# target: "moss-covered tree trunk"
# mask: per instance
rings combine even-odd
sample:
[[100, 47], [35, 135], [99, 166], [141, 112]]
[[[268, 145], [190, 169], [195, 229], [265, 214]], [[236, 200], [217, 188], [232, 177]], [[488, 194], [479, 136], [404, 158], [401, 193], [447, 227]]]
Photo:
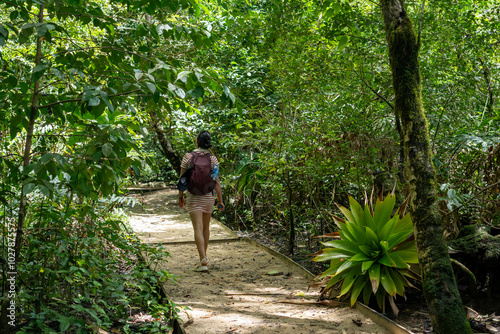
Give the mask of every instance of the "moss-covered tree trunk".
[[420, 76], [418, 60], [418, 46], [417, 38], [410, 19], [406, 14], [403, 0], [381, 0], [381, 7], [384, 20], [395, 93], [395, 111], [401, 120], [406, 160], [407, 178], [410, 185], [410, 212], [412, 216], [423, 283], [423, 290], [435, 331], [440, 334], [461, 333], [471, 333], [471, 329], [457, 288], [447, 249], [443, 236], [442, 219], [438, 210], [438, 195], [429, 137], [427, 123], [422, 105]]

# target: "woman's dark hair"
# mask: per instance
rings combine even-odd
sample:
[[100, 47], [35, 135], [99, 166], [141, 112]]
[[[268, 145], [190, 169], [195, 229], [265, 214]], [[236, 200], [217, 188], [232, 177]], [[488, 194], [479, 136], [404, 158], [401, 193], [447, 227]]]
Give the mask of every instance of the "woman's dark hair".
[[211, 136], [209, 132], [207, 131], [203, 131], [198, 135], [197, 139], [198, 147], [200, 148], [207, 149], [211, 147], [212, 147], [211, 142]]

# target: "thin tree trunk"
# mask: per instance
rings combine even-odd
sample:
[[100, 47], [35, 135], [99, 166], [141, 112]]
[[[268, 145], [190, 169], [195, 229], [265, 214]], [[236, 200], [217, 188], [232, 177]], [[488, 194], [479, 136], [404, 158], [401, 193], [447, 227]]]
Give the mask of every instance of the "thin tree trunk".
[[443, 236], [442, 218], [439, 213], [437, 188], [426, 118], [422, 107], [417, 38], [410, 19], [406, 14], [403, 0], [381, 0], [381, 7], [384, 20], [395, 93], [395, 111], [401, 120], [405, 150], [407, 175], [410, 186], [410, 211], [413, 221], [419, 260], [421, 268], [423, 289], [435, 332], [440, 334], [459, 333], [464, 334], [472, 332], [457, 288], [446, 245]]
[[287, 171], [287, 188], [288, 192], [289, 222], [290, 227], [289, 244], [289, 249], [290, 255], [293, 255], [294, 251], [295, 243], [295, 225], [293, 211], [293, 201], [292, 203], [293, 198], [292, 195], [293, 195], [291, 187], [290, 178], [290, 171]]
[[150, 111], [151, 124], [157, 135], [160, 144], [163, 150], [163, 153], [168, 160], [176, 171], [179, 176], [180, 171], [181, 159], [179, 155], [173, 149], [171, 144], [166, 135], [162, 125], [159, 120], [158, 116], [155, 111]]
[[485, 79], [487, 87], [488, 93], [488, 95], [486, 107], [488, 111], [490, 117], [493, 117], [494, 113], [494, 95], [491, 82], [491, 72], [487, 65], [487, 63], [481, 58], [479, 58], [480, 61], [483, 67], [483, 75]]
[[[34, 84], [33, 93], [26, 139], [23, 157], [23, 167], [25, 167], [31, 162], [31, 154], [34, 126], [38, 110], [39, 88], [39, 79]], [[16, 272], [22, 246], [22, 238], [27, 210], [27, 199], [22, 187], [21, 189], [21, 194], [18, 221], [16, 231], [15, 245], [14, 249], [15, 251], [14, 270], [9, 270], [12, 272]], [[7, 310], [10, 303], [10, 298], [5, 297], [2, 306], [2, 316], [1, 316], [3, 332], [8, 332], [12, 326], [8, 325]], [[42, 55], [42, 50], [41, 45], [42, 41], [41, 37], [37, 37], [37, 45], [35, 59], [35, 67], [41, 63]], [[38, 18], [38, 22], [42, 24], [44, 17], [44, 4], [40, 4]]]

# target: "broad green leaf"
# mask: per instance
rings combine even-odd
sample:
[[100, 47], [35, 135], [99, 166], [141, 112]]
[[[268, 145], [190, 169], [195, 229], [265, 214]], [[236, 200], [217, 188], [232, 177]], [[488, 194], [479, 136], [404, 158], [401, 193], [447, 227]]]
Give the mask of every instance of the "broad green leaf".
[[394, 248], [396, 246], [407, 239], [411, 233], [413, 231], [401, 231], [403, 232], [396, 233], [390, 236], [387, 241], [390, 249]]
[[362, 267], [361, 269], [363, 274], [376, 262], [373, 260], [368, 260], [370, 261], [365, 261], [362, 263]]
[[389, 272], [394, 283], [396, 288], [396, 293], [401, 296], [404, 296], [405, 284], [405, 279], [399, 274], [397, 270], [389, 270]]
[[380, 309], [385, 309], [386, 291], [385, 293], [384, 289], [379, 289], [375, 295], [376, 297], [377, 303]]
[[108, 108], [108, 109], [112, 114], [115, 110], [114, 108], [110, 101], [109, 96], [106, 92], [102, 91], [98, 92], [100, 93], [101, 98], [104, 102]]
[[41, 164], [45, 164], [53, 158], [53, 154], [51, 153], [47, 153], [45, 154], [40, 158], [40, 162]]
[[341, 36], [338, 42], [338, 47], [337, 45], [338, 50], [342, 50], [346, 45], [348, 41], [348, 37], [346, 35], [342, 35], [344, 36]]
[[396, 265], [395, 261], [394, 261], [388, 253], [384, 253], [384, 254], [378, 261], [379, 263], [389, 267], [395, 267]]
[[416, 245], [415, 240], [411, 240], [409, 241], [403, 242], [395, 246], [394, 250], [397, 251], [415, 251], [416, 253]]
[[385, 290], [389, 295], [394, 296], [396, 295], [396, 286], [392, 278], [389, 273], [389, 269], [385, 267], [383, 267], [381, 271], [381, 283]]
[[32, 163], [23, 168], [23, 174], [24, 176], [28, 175], [32, 170], [33, 172], [33, 170], [35, 166], [36, 165]]
[[[343, 279], [347, 275], [344, 273], [339, 273], [341, 274], [336, 274], [333, 276], [332, 276], [327, 285], [325, 288], [326, 289], [330, 288], [331, 287]], [[320, 276], [323, 277], [323, 276], [324, 275]]]
[[367, 305], [369, 304], [369, 301], [372, 294], [371, 284], [365, 284], [364, 288], [363, 289], [363, 303]]
[[410, 229], [412, 230], [413, 228], [413, 226], [410, 214], [408, 212], [404, 217], [397, 222], [394, 228], [394, 230], [399, 231]]
[[0, 45], [3, 45], [7, 39], [9, 34], [9, 32], [1, 23], [0, 25], [0, 38], [3, 38], [3, 41], [4, 43]]
[[341, 211], [345, 218], [349, 221], [353, 223], [356, 223], [356, 220], [350, 210], [342, 206], [338, 206], [338, 207]]
[[[374, 214], [374, 220], [377, 227], [378, 231], [374, 231], [376, 232], [380, 231], [380, 230], [390, 218], [395, 204], [395, 195], [392, 196], [388, 195], [378, 208], [376, 204], [376, 208]], [[378, 199], [377, 202], [379, 201]]]
[[354, 240], [357, 244], [365, 244], [366, 242], [366, 234], [364, 230], [360, 227], [357, 225], [350, 222], [346, 222], [344, 226], [344, 232], [346, 227], [347, 228], [352, 236], [353, 236]]
[[350, 230], [346, 228], [344, 229], [345, 224], [344, 224], [339, 232], [339, 236], [342, 238], [340, 239], [351, 242], [356, 242], [356, 238], [348, 231]]
[[364, 275], [360, 275], [356, 280], [353, 285], [353, 287], [351, 293], [351, 306], [353, 306], [357, 300], [359, 298], [358, 297], [368, 281], [368, 276]]
[[349, 255], [343, 254], [336, 251], [327, 251], [331, 249], [323, 249], [324, 253], [319, 255], [312, 259], [313, 261], [320, 262], [329, 260], [333, 259], [348, 258], [351, 256]]
[[359, 245], [358, 247], [355, 243], [345, 240], [335, 240], [323, 243], [324, 245], [329, 247], [338, 248], [352, 253], [355, 254], [359, 252]]
[[399, 216], [395, 215], [395, 216], [385, 223], [385, 225], [381, 228], [379, 233], [378, 234], [380, 240], [386, 240], [393, 231], [395, 225], [399, 219]]
[[70, 317], [66, 317], [61, 315], [58, 316], [60, 332], [66, 332], [70, 327], [73, 321], [72, 320]]
[[105, 157], [108, 157], [113, 151], [113, 145], [110, 143], [105, 143], [102, 147], [102, 152]]
[[342, 283], [342, 286], [338, 297], [339, 297], [349, 292], [349, 291], [353, 285], [353, 284], [358, 275], [360, 275], [354, 272], [348, 272], [348, 273], [345, 277]]
[[54, 67], [51, 67], [51, 72], [55, 75], [56, 75], [57, 78], [64, 81], [66, 79], [64, 73], [62, 72], [58, 69]]
[[28, 183], [23, 186], [23, 192], [25, 195], [31, 193], [36, 187], [37, 186], [33, 183]]
[[38, 37], [42, 37], [45, 36], [45, 35], [48, 31], [47, 25], [45, 24], [41, 24], [41, 25], [37, 27], [36, 32], [37, 30], [37, 35]]
[[367, 261], [371, 260], [366, 254], [362, 253], [358, 253], [356, 254], [349, 259], [352, 261]]
[[364, 219], [364, 214], [363, 210], [361, 206], [353, 197], [349, 196], [349, 200], [351, 211], [352, 216], [354, 219], [353, 223], [354, 223], [358, 226], [362, 227], [365, 226]]
[[106, 197], [112, 193], [114, 187], [112, 183], [104, 182], [103, 182], [100, 188], [101, 191], [104, 197]]
[[407, 269], [410, 267], [406, 261], [402, 258], [398, 252], [392, 252], [391, 251], [390, 256], [395, 263], [396, 264], [396, 268], [400, 268]]
[[373, 242], [376, 244], [380, 243], [379, 242], [379, 239], [376, 233], [371, 228], [367, 227], [365, 227], [366, 231], [366, 243], [369, 244], [372, 242]]
[[[336, 274], [340, 273], [346, 270], [351, 269], [347, 272], [355, 272], [357, 271], [358, 274], [362, 272], [360, 270], [361, 266], [359, 262], [353, 262], [349, 260], [344, 260], [337, 270]], [[354, 267], [358, 267], [359, 270], [354, 269], [356, 268]]]
[[319, 277], [322, 278], [328, 276], [335, 276], [336, 274], [337, 269], [339, 268], [342, 263], [339, 261], [335, 263], [332, 262], [336, 260], [332, 260], [332, 261], [330, 264], [330, 268], [329, 268]]
[[360, 245], [359, 248], [364, 254], [371, 258], [373, 253], [375, 249], [371, 246], [365, 245]]
[[368, 270], [372, 288], [373, 293], [376, 293], [378, 289], [380, 282], [380, 264], [378, 263], [374, 263]]
[[368, 205], [366, 205], [363, 211], [364, 219], [365, 226], [367, 226], [371, 228], [373, 230], [376, 228], [375, 225], [372, 214]]
[[146, 84], [149, 90], [154, 94], [157, 90], [156, 85], [152, 82], [147, 81]]
[[195, 99], [203, 96], [204, 92], [204, 90], [202, 86], [198, 86], [192, 91], [191, 96]]
[[35, 67], [33, 70], [33, 79], [32, 77], [33, 82], [35, 82], [39, 80], [41, 78], [48, 68], [49, 67], [45, 64], [40, 64], [36, 66]]
[[98, 106], [100, 104], [100, 100], [99, 97], [95, 96], [93, 97], [91, 97], [88, 101], [88, 105], [92, 107]]
[[39, 183], [38, 188], [43, 195], [49, 198], [51, 197], [51, 191], [45, 186], [40, 184]]
[[187, 82], [187, 76], [193, 72], [191, 71], [183, 71], [179, 73], [177, 77], [176, 81], [179, 80], [185, 83]]
[[391, 255], [394, 259], [394, 255], [398, 255], [401, 259], [407, 263], [414, 263], [412, 264], [418, 263], [418, 255], [416, 251], [402, 251], [396, 250], [391, 253]]

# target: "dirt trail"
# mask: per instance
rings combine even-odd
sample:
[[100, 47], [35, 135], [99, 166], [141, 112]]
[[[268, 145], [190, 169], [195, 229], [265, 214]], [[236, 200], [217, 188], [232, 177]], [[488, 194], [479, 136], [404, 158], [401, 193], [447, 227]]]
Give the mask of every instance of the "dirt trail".
[[[177, 190], [161, 190], [144, 194], [142, 198], [145, 204], [145, 211], [136, 207], [129, 223], [144, 243], [162, 243], [170, 254], [171, 258], [162, 265], [169, 273], [179, 277], [177, 285], [170, 283], [163, 286], [169, 298], [182, 308], [180, 316], [184, 323], [184, 329], [188, 334], [215, 333], [305, 333], [338, 333], [342, 334], [385, 333], [389, 332], [355, 310], [345, 307], [330, 307], [314, 304], [319, 291], [307, 291], [310, 280], [303, 271], [291, 262], [254, 244], [238, 240], [236, 236], [215, 220], [211, 221], [211, 241], [207, 254], [210, 259], [209, 273], [198, 273], [191, 270], [198, 258], [189, 215], [177, 207]], [[276, 275], [267, 275], [274, 271]]]

